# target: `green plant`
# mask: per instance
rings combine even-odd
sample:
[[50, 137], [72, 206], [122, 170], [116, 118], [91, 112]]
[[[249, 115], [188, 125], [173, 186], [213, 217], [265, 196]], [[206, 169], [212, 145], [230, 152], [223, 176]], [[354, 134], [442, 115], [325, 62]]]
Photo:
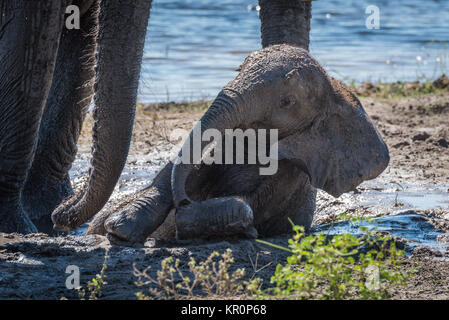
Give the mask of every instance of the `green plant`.
[[[87, 284], [87, 289], [90, 294], [89, 296], [89, 300], [96, 300], [100, 297], [102, 296], [102, 291], [103, 287], [108, 283], [105, 280], [106, 277], [105, 272], [107, 268], [107, 262], [109, 257], [109, 253], [107, 248], [106, 250], [104, 260], [100, 274], [96, 274], [95, 278], [92, 278]], [[78, 291], [79, 299], [84, 300], [86, 296], [86, 290], [83, 288], [79, 288]]]
[[161, 261], [161, 268], [157, 273], [156, 279], [149, 275], [150, 266], [142, 271], [139, 271], [134, 264], [134, 275], [139, 279], [136, 283], [137, 287], [149, 286], [150, 297], [142, 292], [137, 292], [136, 295], [139, 300], [145, 300], [154, 298], [161, 299], [187, 299], [206, 295], [223, 297], [228, 296], [236, 297], [235, 296], [257, 291], [261, 281], [260, 279], [254, 279], [250, 281], [243, 281], [242, 279], [245, 275], [245, 269], [238, 269], [231, 273], [229, 271], [229, 267], [234, 261], [231, 250], [227, 249], [224, 253], [213, 252], [204, 262], [197, 263], [194, 258], [191, 258], [188, 265], [191, 276], [187, 276], [181, 271], [179, 258], [175, 260], [172, 256]]
[[261, 297], [312, 299], [343, 299], [347, 298], [378, 299], [387, 298], [389, 294], [386, 285], [405, 285], [409, 276], [398, 270], [400, 263], [399, 257], [404, 256], [404, 251], [397, 249], [395, 240], [390, 237], [371, 232], [365, 227], [360, 228], [364, 236], [357, 237], [350, 234], [343, 234], [331, 236], [321, 233], [317, 234], [305, 235], [303, 226], [296, 226], [292, 223], [295, 234], [289, 241], [289, 248], [278, 246], [258, 239], [259, 242], [285, 250], [292, 254], [287, 260], [285, 265], [278, 265], [271, 281], [274, 287], [258, 293]]

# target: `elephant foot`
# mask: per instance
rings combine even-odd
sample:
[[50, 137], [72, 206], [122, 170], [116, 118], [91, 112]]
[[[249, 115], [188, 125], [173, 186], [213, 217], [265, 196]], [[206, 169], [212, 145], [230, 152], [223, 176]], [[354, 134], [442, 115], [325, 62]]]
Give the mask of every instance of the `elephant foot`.
[[89, 224], [88, 231], [87, 229], [86, 235], [98, 234], [99, 235], [106, 235], [107, 231], [105, 227], [105, 222], [113, 212], [109, 210], [104, 210], [95, 215], [91, 222]]
[[143, 243], [141, 242], [135, 242], [124, 240], [114, 235], [115, 234], [108, 233], [106, 236], [109, 241], [111, 245], [121, 246], [124, 247], [128, 247], [139, 248], [143, 247]]
[[209, 199], [202, 202], [195, 202], [177, 209], [176, 218], [177, 238], [181, 240], [199, 238], [223, 238], [232, 237], [257, 238], [258, 234], [253, 224], [254, 220], [252, 209], [244, 200], [233, 197], [227, 197], [223, 198]]
[[19, 205], [4, 205], [0, 204], [0, 232], [9, 233], [18, 233], [25, 234], [34, 233], [38, 232], [35, 226], [28, 216]]
[[111, 238], [115, 243], [119, 242], [132, 243], [144, 243], [149, 235], [159, 227], [167, 215], [165, 212], [158, 212], [147, 210], [143, 207], [137, 207], [133, 205], [130, 205], [123, 210], [113, 213], [105, 220], [104, 225], [105, 228], [108, 233], [108, 238]]
[[22, 193], [22, 205], [25, 211], [26, 211], [36, 227], [40, 231], [54, 236], [55, 232], [53, 229], [53, 223], [51, 219], [51, 214], [60, 203], [72, 193], [72, 189], [68, 175], [66, 178], [58, 182], [59, 183], [41, 182], [27, 183], [25, 188]]

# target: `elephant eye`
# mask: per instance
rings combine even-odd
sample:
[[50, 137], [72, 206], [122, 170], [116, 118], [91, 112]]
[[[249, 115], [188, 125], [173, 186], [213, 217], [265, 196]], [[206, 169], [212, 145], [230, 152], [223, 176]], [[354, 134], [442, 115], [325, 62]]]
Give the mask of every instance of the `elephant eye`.
[[296, 101], [294, 97], [290, 95], [281, 99], [281, 102], [280, 107], [283, 108], [287, 108], [295, 104]]

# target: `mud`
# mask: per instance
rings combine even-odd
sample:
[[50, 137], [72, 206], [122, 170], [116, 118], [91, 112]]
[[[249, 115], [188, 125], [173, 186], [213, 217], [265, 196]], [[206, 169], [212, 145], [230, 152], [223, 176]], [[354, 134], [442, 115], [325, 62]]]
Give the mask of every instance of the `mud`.
[[[63, 297], [70, 299], [79, 299], [78, 292], [74, 290], [68, 290], [65, 285], [66, 279], [69, 275], [65, 273], [67, 266], [74, 265], [80, 268], [80, 281], [83, 286], [99, 272], [102, 267], [106, 250], [110, 250], [107, 264], [106, 277], [108, 284], [104, 286], [103, 298], [110, 299], [135, 299], [135, 293], [143, 290], [135, 285], [136, 279], [133, 275], [133, 263], [140, 270], [152, 265], [150, 275], [156, 278], [156, 272], [159, 268], [162, 259], [172, 256], [181, 260], [181, 268], [185, 273], [188, 269], [187, 263], [192, 256], [198, 261], [206, 260], [213, 251], [223, 252], [228, 248], [232, 249], [235, 262], [232, 268], [246, 268], [248, 278], [255, 276], [263, 278], [267, 283], [273, 273], [277, 264], [285, 260], [287, 253], [247, 240], [212, 242], [159, 240], [151, 239], [139, 248], [111, 246], [106, 238], [98, 235], [78, 236], [69, 235], [64, 237], [50, 238], [45, 235], [37, 234], [29, 236], [11, 235], [0, 234], [0, 299], [59, 299]], [[286, 237], [269, 239], [270, 242], [286, 245]]]
[[[445, 93], [402, 98], [381, 98], [373, 96], [362, 99], [362, 103], [375, 122], [390, 149], [391, 160], [388, 169], [375, 180], [365, 182], [352, 192], [343, 195], [337, 199], [323, 192], [319, 191], [314, 226], [314, 231], [357, 233], [358, 225], [345, 221], [341, 221], [340, 214], [345, 212], [351, 216], [375, 217], [374, 222], [368, 227], [381, 230], [408, 241], [408, 256], [404, 261], [403, 269], [416, 268], [416, 274], [406, 288], [391, 288], [393, 298], [406, 299], [449, 299], [449, 250], [449, 147], [449, 95]], [[86, 230], [85, 224], [73, 234], [52, 238], [39, 234], [26, 236], [0, 234], [0, 299], [43, 299], [78, 298], [76, 291], [66, 289], [65, 283], [67, 275], [65, 271], [68, 265], [78, 265], [81, 271], [81, 285], [85, 284], [100, 271], [106, 249], [109, 249], [110, 257], [106, 273], [109, 284], [104, 287], [104, 299], [134, 299], [139, 288], [135, 287], [131, 264], [135, 262], [139, 268], [152, 266], [153, 276], [164, 257], [173, 256], [180, 258], [184, 269], [190, 256], [200, 260], [206, 259], [212, 251], [223, 251], [231, 247], [235, 258], [234, 268], [246, 268], [249, 277], [256, 275], [268, 282], [277, 264], [286, 260], [287, 253], [247, 240], [239, 240], [215, 242], [181, 241], [149, 238], [143, 246], [130, 248], [111, 246], [105, 237], [97, 235], [81, 236]], [[155, 174], [177, 149], [176, 142], [170, 140], [171, 130], [175, 128], [191, 129], [195, 121], [199, 119], [206, 104], [201, 102], [200, 106], [184, 106], [181, 110], [164, 105], [139, 106], [137, 114], [129, 160], [111, 199], [105, 210], [132, 196], [135, 192], [150, 184]], [[90, 126], [92, 122], [88, 117], [80, 140], [79, 153], [71, 171], [74, 188], [79, 188], [84, 181], [90, 155]], [[286, 246], [290, 234], [265, 240]]]

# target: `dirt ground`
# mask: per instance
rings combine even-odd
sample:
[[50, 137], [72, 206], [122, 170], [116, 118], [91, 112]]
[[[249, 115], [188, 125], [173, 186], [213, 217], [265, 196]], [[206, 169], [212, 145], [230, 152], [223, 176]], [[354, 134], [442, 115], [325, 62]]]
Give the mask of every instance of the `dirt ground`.
[[[238, 240], [213, 242], [149, 239], [144, 246], [130, 248], [111, 246], [104, 236], [94, 235], [81, 237], [73, 235], [53, 238], [40, 234], [24, 236], [0, 234], [0, 299], [58, 299], [63, 298], [78, 299], [77, 291], [65, 288], [67, 266], [75, 265], [80, 267], [82, 286], [101, 270], [106, 249], [110, 251], [106, 274], [108, 283], [103, 290], [105, 299], [135, 299], [135, 292], [143, 290], [135, 286], [136, 279], [133, 275], [133, 262], [140, 269], [152, 265], [151, 274], [155, 275], [163, 258], [173, 256], [182, 259], [181, 268], [185, 271], [190, 256], [203, 261], [214, 251], [222, 252], [228, 248], [232, 248], [236, 267], [246, 269], [248, 277], [257, 276], [268, 282], [278, 263], [284, 262], [288, 253], [261, 244], [251, 240]], [[429, 93], [406, 96], [391, 94], [384, 88], [378, 88], [365, 85], [357, 89], [362, 96], [361, 101], [389, 146], [391, 160], [387, 173], [367, 186], [358, 188], [362, 194], [367, 190], [372, 191], [385, 181], [404, 185], [412, 180], [417, 184], [442, 186], [449, 197], [449, 86], [443, 90], [435, 90]], [[133, 157], [144, 156], [151, 152], [173, 149], [175, 142], [170, 140], [171, 130], [175, 128], [191, 129], [194, 122], [199, 119], [210, 103], [202, 100], [201, 102], [180, 104], [170, 103], [138, 106], [133, 135], [129, 163], [133, 164]], [[449, 252], [436, 251], [424, 247], [415, 249], [410, 257], [404, 259], [403, 269], [416, 268], [415, 275], [410, 280], [407, 286], [390, 288], [393, 299], [449, 299]], [[328, 223], [330, 216], [348, 208], [340, 205], [345, 202], [322, 194], [315, 224]], [[449, 242], [449, 212], [445, 209], [437, 208], [423, 212], [436, 227], [444, 232], [440, 240]], [[81, 154], [90, 152], [90, 129], [92, 122], [89, 114], [80, 139], [79, 150]], [[265, 240], [285, 246], [290, 236], [286, 235]], [[385, 215], [394, 211], [392, 207], [380, 207]], [[365, 206], [362, 210], [369, 211], [371, 206]]]
[[449, 184], [449, 100], [449, 94], [425, 96], [390, 100], [386, 99], [366, 98], [362, 99], [363, 104], [387, 143], [389, 148], [391, 158], [390, 167], [403, 169], [413, 173], [418, 182]]
[[[140, 291], [148, 294], [147, 287], [137, 287], [134, 283], [138, 280], [133, 274], [133, 264], [140, 270], [152, 265], [149, 274], [156, 279], [156, 271], [160, 269], [160, 261], [170, 256], [181, 260], [180, 268], [184, 273], [188, 271], [187, 263], [192, 256], [198, 261], [205, 261], [212, 251], [224, 252], [228, 248], [232, 249], [234, 260], [231, 272], [238, 268], [245, 268], [247, 275], [245, 279], [256, 277], [262, 278], [266, 284], [274, 272], [277, 264], [284, 263], [289, 253], [248, 240], [212, 242], [190, 241], [179, 242], [164, 240], [149, 240], [143, 247], [135, 248], [111, 246], [105, 236], [91, 235], [82, 237], [72, 236], [50, 238], [42, 234], [26, 236], [0, 234], [0, 299], [79, 299], [78, 291], [66, 289], [65, 283], [70, 274], [66, 272], [68, 266], [78, 266], [80, 271], [80, 284], [86, 289], [87, 283], [99, 273], [102, 268], [106, 251], [109, 252], [105, 279], [107, 283], [102, 290], [102, 299], [136, 299], [135, 294]], [[421, 248], [416, 250], [410, 258], [404, 258], [401, 268], [404, 273], [415, 270], [406, 287], [399, 286], [388, 288], [392, 299], [449, 299], [449, 276], [447, 272], [449, 265], [447, 255], [444, 262], [441, 254]], [[264, 240], [272, 243], [285, 246], [289, 237], [283, 236]]]

